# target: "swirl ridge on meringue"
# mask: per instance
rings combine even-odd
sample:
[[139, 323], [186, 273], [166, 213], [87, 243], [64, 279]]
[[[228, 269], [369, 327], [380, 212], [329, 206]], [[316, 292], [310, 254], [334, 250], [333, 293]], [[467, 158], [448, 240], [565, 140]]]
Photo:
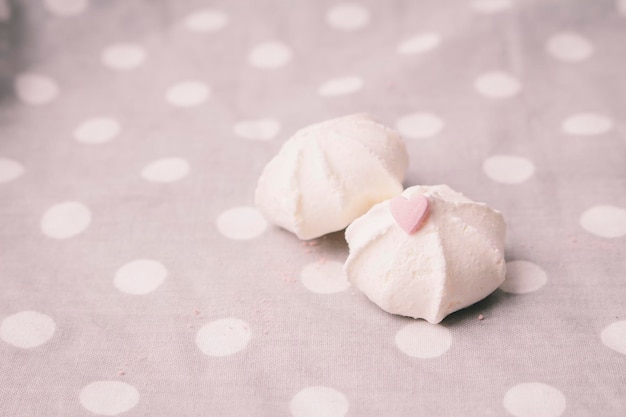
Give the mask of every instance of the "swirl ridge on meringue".
[[438, 323], [450, 313], [466, 307], [484, 298], [500, 286], [505, 277], [504, 245], [506, 226], [502, 214], [483, 203], [475, 202], [445, 185], [431, 186], [415, 186], [406, 189], [401, 195], [408, 199], [421, 194], [428, 199], [430, 208], [427, 218], [415, 233], [409, 234], [396, 223], [390, 210], [390, 201], [385, 201], [374, 206], [365, 214], [354, 221], [345, 231], [350, 253], [344, 267], [349, 280], [375, 303], [389, 313], [424, 319], [432, 323]]
[[355, 114], [315, 124], [300, 130], [283, 145], [279, 152], [265, 167], [259, 179], [255, 194], [255, 201], [258, 208], [269, 221], [288, 230], [301, 239], [312, 239], [334, 231], [342, 230], [376, 203], [386, 200], [402, 192], [402, 183], [408, 164], [408, 154], [403, 141], [397, 132], [376, 122], [367, 114]]

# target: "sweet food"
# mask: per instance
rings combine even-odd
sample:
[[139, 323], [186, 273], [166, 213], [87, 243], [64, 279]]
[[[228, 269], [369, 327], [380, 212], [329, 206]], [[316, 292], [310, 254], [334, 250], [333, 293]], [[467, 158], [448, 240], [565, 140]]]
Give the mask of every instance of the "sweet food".
[[499, 211], [489, 208], [486, 204], [475, 202], [445, 185], [431, 186], [415, 186], [406, 189], [401, 195], [373, 206], [368, 212], [354, 221], [345, 231], [350, 252], [344, 268], [350, 282], [362, 291], [375, 303], [389, 313], [424, 319], [432, 323], [438, 323], [451, 313], [475, 303], [490, 294], [504, 281], [506, 268], [504, 257], [504, 245], [506, 226], [503, 217]]
[[255, 201], [258, 208], [269, 221], [288, 230], [304, 241], [343, 229], [375, 204], [400, 194], [403, 188], [402, 183], [408, 164], [408, 155], [403, 141], [397, 132], [376, 122], [367, 114], [356, 114], [318, 123], [300, 130], [283, 145], [279, 152], [265, 167], [259, 179], [255, 195]]

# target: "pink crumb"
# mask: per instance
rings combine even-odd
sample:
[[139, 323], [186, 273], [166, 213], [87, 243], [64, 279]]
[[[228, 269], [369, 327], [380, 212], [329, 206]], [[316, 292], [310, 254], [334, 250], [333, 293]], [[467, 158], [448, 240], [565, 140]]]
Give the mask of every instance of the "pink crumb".
[[481, 314], [478, 316], [478, 320], [482, 320], [481, 321], [485, 319], [483, 318], [485, 318], [483, 314]]
[[293, 277], [286, 275], [282, 275], [281, 278], [282, 281], [286, 283], [293, 284], [297, 282]]
[[119, 371], [118, 369], [118, 373], [117, 371], [118, 376], [123, 376], [127, 373], [122, 369], [120, 369]]

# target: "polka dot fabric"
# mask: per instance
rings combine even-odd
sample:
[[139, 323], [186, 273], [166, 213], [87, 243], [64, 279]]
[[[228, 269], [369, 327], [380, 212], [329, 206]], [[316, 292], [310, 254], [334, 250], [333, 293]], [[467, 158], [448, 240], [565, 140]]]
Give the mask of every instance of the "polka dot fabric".
[[[614, 0], [543, 2], [533, 0], [371, 1], [299, 2], [296, 8], [279, 1], [148, 1], [46, 0], [27, 2], [0, 1], [0, 113], [0, 416], [20, 417], [68, 416], [281, 416], [285, 417], [464, 416], [619, 416], [626, 408], [626, 315], [623, 290], [626, 244], [626, 145], [624, 141], [626, 2]], [[348, 251], [342, 231], [306, 242], [267, 222], [254, 205], [254, 189], [263, 167], [298, 128], [331, 118], [366, 111], [404, 136], [411, 161], [404, 185], [444, 183], [501, 211], [507, 223], [506, 280], [489, 298], [451, 315], [437, 325], [385, 313], [350, 285], [342, 269]]]

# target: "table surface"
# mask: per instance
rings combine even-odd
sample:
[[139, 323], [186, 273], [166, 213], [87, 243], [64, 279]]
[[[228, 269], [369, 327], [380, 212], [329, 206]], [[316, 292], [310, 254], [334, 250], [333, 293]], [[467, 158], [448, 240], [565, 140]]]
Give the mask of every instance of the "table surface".
[[[626, 1], [584, 0], [329, 1], [175, 0], [1, 0], [0, 9], [0, 416], [312, 416], [623, 416], [626, 409], [626, 76]], [[265, 221], [254, 207], [254, 189], [262, 168], [297, 129], [318, 121], [362, 111], [402, 132], [411, 159], [405, 185], [444, 184], [502, 211], [507, 223], [507, 280], [487, 299], [448, 317], [439, 325], [386, 314], [346, 282], [341, 269], [348, 252], [342, 231], [306, 243]]]

